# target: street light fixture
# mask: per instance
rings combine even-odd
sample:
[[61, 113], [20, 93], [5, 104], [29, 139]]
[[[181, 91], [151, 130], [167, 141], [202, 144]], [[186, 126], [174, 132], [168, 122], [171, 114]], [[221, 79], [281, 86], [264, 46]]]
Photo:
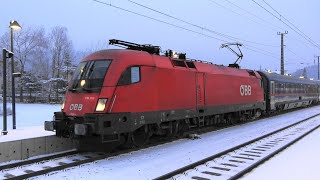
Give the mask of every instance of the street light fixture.
[[[14, 56], [12, 56], [11, 59], [11, 73], [12, 81], [11, 86], [12, 84], [12, 113], [13, 129], [16, 129], [16, 117], [15, 100], [15, 86], [14, 65]], [[13, 30], [20, 30], [21, 28], [21, 27], [17, 21], [13, 20], [9, 22], [11, 23], [10, 24], [11, 38], [11, 52], [14, 52], [13, 41]]]
[[8, 26], [12, 29], [16, 30], [20, 30], [21, 28], [21, 27], [17, 21], [13, 20], [11, 21], [10, 22], [10, 26]]

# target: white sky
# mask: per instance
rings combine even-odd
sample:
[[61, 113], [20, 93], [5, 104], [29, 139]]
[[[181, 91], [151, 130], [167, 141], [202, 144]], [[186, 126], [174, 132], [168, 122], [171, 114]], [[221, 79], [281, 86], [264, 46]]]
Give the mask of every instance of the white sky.
[[[12, 0], [3, 0], [0, 7], [0, 35], [7, 31], [10, 20], [15, 19], [24, 27], [33, 26], [44, 27], [48, 30], [56, 25], [68, 27], [70, 37], [74, 43], [74, 47], [78, 50], [95, 47], [99, 44], [107, 43], [108, 39], [114, 38], [144, 44], [152, 44], [161, 46], [163, 50], [169, 49], [187, 53], [187, 57], [211, 61], [217, 64], [222, 64], [226, 65], [235, 61], [236, 57], [227, 50], [219, 48], [222, 42], [158, 22], [122, 11], [90, 0], [70, 0], [66, 1], [62, 0], [49, 1], [33, 0], [24, 1]], [[259, 52], [267, 51], [273, 54], [271, 57], [242, 48], [244, 56], [241, 64], [242, 68], [260, 69], [280, 70], [280, 37], [276, 31], [289, 31], [285, 38], [285, 69], [291, 72], [304, 66], [300, 64], [313, 65], [315, 54], [320, 55], [320, 51], [274, 17], [258, 6], [251, 0], [209, 0], [189, 1], [177, 0], [173, 1], [165, 0], [158, 1], [144, 0], [131, 0], [200, 26], [245, 40], [276, 46], [277, 47], [262, 46], [241, 41], [247, 48], [258, 48]], [[304, 33], [314, 41], [320, 44], [320, 36], [318, 31], [320, 27], [318, 11], [320, 7], [320, 2], [315, 0], [300, 1], [278, 0], [264, 0], [267, 2]], [[182, 23], [138, 6], [126, 0], [100, 0], [102, 1], [146, 15], [211, 36], [221, 38], [209, 32]], [[260, 18], [255, 17], [227, 2], [231, 2]], [[259, 4], [268, 7], [262, 0], [255, 0]], [[234, 40], [225, 40], [229, 42], [234, 42]], [[271, 13], [277, 14], [270, 9]], [[268, 22], [263, 22], [261, 18]]]

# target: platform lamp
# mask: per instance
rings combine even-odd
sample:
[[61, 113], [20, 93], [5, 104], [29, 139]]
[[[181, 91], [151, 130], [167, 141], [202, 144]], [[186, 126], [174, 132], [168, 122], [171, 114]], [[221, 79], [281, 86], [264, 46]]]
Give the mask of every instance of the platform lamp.
[[[16, 129], [16, 120], [15, 97], [15, 80], [14, 82], [16, 76], [14, 74], [14, 56], [12, 56], [11, 59], [11, 70], [12, 84], [11, 82], [12, 90], [12, 113], [13, 129]], [[11, 39], [11, 52], [14, 52], [13, 41], [13, 31], [16, 30], [20, 30], [21, 28], [21, 27], [16, 20], [12, 20], [11, 22], [10, 20], [10, 25]]]

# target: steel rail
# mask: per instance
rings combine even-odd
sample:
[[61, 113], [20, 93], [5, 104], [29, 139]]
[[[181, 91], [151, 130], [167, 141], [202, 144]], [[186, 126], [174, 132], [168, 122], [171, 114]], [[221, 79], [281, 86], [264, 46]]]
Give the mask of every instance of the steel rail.
[[[315, 115], [314, 115], [305, 119], [274, 131], [246, 142], [226, 150], [203, 159], [196, 162], [180, 168], [168, 173], [154, 179], [156, 180], [169, 179], [179, 174], [181, 174], [200, 165], [204, 164], [209, 161], [217, 158], [241, 148], [270, 136], [277, 133], [294, 126], [307, 121], [320, 115], [320, 113]], [[307, 133], [297, 139], [293, 142], [290, 143], [286, 146], [276, 151], [271, 155], [264, 158], [259, 161], [259, 165], [260, 164], [271, 158], [273, 156], [294, 143], [308, 134], [319, 127], [320, 126], [317, 126]], [[242, 176], [246, 173], [250, 171], [258, 165], [254, 164], [240, 172], [240, 173], [230, 179], [236, 179]], [[202, 178], [205, 179], [207, 178]]]
[[[45, 174], [52, 172], [57, 171], [76, 166], [83, 164], [88, 163], [102, 159], [108, 157], [109, 155], [103, 153], [99, 153], [93, 154], [97, 156], [95, 157], [88, 155], [83, 155], [84, 159], [82, 160], [76, 159], [76, 161], [68, 163], [66, 163], [62, 161], [59, 162], [59, 160], [63, 160], [63, 158], [67, 158], [71, 156], [69, 155], [79, 156], [82, 154], [73, 152], [63, 156], [62, 155], [58, 156], [52, 156], [36, 159], [31, 163], [13, 163], [18, 166], [11, 167], [13, 166], [7, 166], [10, 168], [6, 169], [3, 169], [1, 173], [4, 177], [6, 179], [24, 179], [33, 177]], [[24, 170], [22, 174], [21, 173], [17, 175], [13, 174], [10, 173], [10, 170], [16, 170], [16, 169], [20, 170]], [[50, 161], [54, 162], [55, 160], [57, 166], [52, 167], [48, 166], [45, 165], [46, 162], [52, 162]], [[41, 170], [39, 170], [35, 171], [30, 168], [33, 164], [37, 166], [37, 168], [41, 168]], [[39, 159], [43, 159], [40, 162]], [[28, 165], [28, 167], [26, 168], [24, 167]], [[29, 166], [30, 169], [28, 169]]]
[[79, 153], [77, 150], [72, 150], [74, 151], [70, 151], [56, 154], [42, 157], [38, 158], [34, 158], [17, 162], [13, 163], [11, 163], [3, 165], [0, 166], [0, 171], [2, 171], [6, 169], [14, 168], [19, 166], [23, 166], [25, 165], [37, 163], [42, 161], [46, 161], [46, 160], [58, 158], [73, 155]]

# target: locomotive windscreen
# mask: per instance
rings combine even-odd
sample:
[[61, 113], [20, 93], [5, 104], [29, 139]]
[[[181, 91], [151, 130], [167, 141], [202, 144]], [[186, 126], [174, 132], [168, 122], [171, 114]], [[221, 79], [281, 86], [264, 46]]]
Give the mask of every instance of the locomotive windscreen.
[[88, 92], [95, 91], [99, 91], [102, 87], [105, 75], [111, 62], [111, 60], [92, 60], [94, 61], [89, 61], [81, 62], [78, 66], [74, 73], [73, 77], [69, 85], [69, 91], [76, 92], [86, 91]]

